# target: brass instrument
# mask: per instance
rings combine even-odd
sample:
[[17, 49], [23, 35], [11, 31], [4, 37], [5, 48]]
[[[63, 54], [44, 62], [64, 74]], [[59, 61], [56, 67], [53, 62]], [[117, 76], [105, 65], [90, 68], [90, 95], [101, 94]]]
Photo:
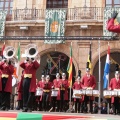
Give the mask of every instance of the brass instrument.
[[17, 61], [17, 59], [15, 57], [15, 48], [11, 46], [7, 46], [7, 48], [6, 46], [3, 52], [3, 56], [7, 59], [11, 61], [12, 65], [16, 66], [15, 65], [15, 64]]
[[26, 46], [25, 52], [25, 56], [31, 58], [35, 58], [33, 59], [37, 60], [38, 63], [40, 63], [40, 57], [37, 50], [38, 49], [36, 45], [34, 44], [30, 44]]

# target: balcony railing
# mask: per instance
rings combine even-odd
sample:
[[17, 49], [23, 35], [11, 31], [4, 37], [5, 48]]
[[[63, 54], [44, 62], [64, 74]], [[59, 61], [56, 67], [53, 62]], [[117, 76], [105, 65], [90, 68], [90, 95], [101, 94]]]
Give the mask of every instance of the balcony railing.
[[[104, 8], [92, 7], [85, 7], [79, 8], [81, 7], [76, 7], [74, 8], [70, 8], [66, 9], [67, 13], [66, 20], [70, 20], [79, 21], [87, 19], [96, 20], [102, 20], [103, 18], [103, 12]], [[8, 15], [7, 16], [7, 21], [15, 21], [30, 20], [45, 20], [45, 9], [18, 9], [10, 11]]]

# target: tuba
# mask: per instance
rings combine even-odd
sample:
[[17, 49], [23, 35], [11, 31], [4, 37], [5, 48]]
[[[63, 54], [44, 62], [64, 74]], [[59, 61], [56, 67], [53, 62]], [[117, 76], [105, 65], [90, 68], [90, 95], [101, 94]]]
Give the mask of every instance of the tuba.
[[3, 52], [3, 56], [7, 59], [11, 61], [14, 66], [15, 64], [17, 61], [17, 59], [15, 57], [15, 48], [12, 47], [12, 46], [9, 46], [5, 47], [5, 48]]
[[40, 57], [37, 50], [37, 46], [34, 44], [30, 44], [26, 46], [25, 52], [25, 56], [31, 58], [35, 58], [33, 59], [37, 60], [38, 63], [40, 63]]

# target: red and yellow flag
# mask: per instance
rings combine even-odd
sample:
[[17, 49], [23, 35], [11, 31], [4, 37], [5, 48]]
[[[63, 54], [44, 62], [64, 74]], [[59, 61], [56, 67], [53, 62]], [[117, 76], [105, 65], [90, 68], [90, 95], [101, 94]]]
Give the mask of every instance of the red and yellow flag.
[[5, 41], [2, 48], [2, 52], [1, 54], [3, 57], [3, 52], [5, 48]]
[[70, 47], [70, 57], [68, 65], [67, 70], [69, 74], [68, 80], [69, 86], [70, 88], [72, 85], [72, 44]]

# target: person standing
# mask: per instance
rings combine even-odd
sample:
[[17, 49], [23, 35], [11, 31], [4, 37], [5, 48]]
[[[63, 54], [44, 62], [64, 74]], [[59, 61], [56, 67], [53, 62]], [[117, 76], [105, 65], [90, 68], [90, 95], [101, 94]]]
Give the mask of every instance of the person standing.
[[27, 57], [25, 61], [21, 63], [20, 62], [20, 67], [24, 69], [24, 73], [23, 88], [23, 112], [27, 112], [29, 110], [31, 113], [32, 111], [33, 101], [36, 90], [36, 72], [40, 65], [34, 58], [31, 58]]
[[10, 95], [12, 92], [12, 76], [14, 72], [14, 66], [12, 64], [10, 59], [8, 59], [4, 58], [0, 63], [0, 69], [1, 73], [0, 80], [0, 84], [1, 98], [1, 110], [6, 110], [10, 109]]
[[46, 81], [44, 81], [43, 90], [43, 96], [42, 94], [43, 98], [43, 103], [42, 101], [43, 105], [42, 103], [43, 111], [48, 111], [49, 109], [49, 101], [50, 97], [51, 93], [50, 95], [51, 91], [51, 82], [48, 80], [50, 80], [50, 76], [48, 75], [46, 75]]
[[[120, 79], [119, 66], [117, 63], [116, 66], [115, 77], [110, 80], [109, 89], [110, 90], [120, 90]], [[115, 116], [116, 114], [120, 114], [120, 98], [118, 97], [112, 97], [111, 100], [112, 105], [113, 104], [115, 108], [114, 112]]]
[[60, 111], [62, 112], [67, 110], [67, 106], [68, 96], [68, 89], [69, 85], [68, 84], [68, 80], [66, 79], [66, 75], [63, 71], [62, 75], [62, 79], [60, 85], [61, 86], [60, 89]]
[[[81, 83], [82, 89], [89, 90], [93, 90], [96, 86], [96, 80], [94, 76], [90, 74], [90, 68], [87, 67], [86, 69], [86, 73], [82, 78]], [[92, 108], [94, 97], [90, 97], [85, 95], [84, 98], [84, 110], [85, 108], [84, 112], [87, 112], [87, 103], [90, 102], [90, 112], [92, 113], [93, 112]]]
[[[76, 81], [74, 83], [72, 88], [74, 90], [72, 91], [77, 90], [81, 90], [82, 89], [81, 82], [81, 71], [79, 69], [78, 74], [78, 76]], [[81, 98], [74, 98], [75, 108], [75, 112], [78, 113], [76, 112], [80, 113], [80, 108], [82, 100], [82, 95]]]

